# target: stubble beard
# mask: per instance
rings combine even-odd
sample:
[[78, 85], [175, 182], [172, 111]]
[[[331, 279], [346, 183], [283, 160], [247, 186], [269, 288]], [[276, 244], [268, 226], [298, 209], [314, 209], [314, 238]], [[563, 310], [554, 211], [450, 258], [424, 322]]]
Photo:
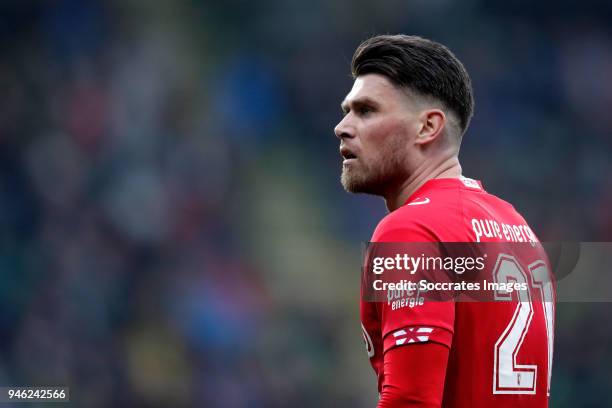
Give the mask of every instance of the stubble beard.
[[382, 196], [384, 196], [406, 177], [405, 170], [402, 159], [397, 150], [386, 154], [382, 154], [369, 164], [363, 162], [358, 158], [358, 162], [347, 166], [343, 166], [341, 176], [341, 184], [347, 192], [354, 193], [361, 193]]

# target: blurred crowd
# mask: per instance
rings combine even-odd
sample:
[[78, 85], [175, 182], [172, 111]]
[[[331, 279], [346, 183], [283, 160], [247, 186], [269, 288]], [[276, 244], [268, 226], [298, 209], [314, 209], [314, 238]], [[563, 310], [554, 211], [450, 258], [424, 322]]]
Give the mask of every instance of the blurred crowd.
[[[366, 241], [385, 210], [381, 199], [347, 195], [339, 186], [340, 158], [332, 129], [340, 118], [339, 103], [352, 84], [349, 74], [351, 54], [360, 41], [373, 33], [398, 32], [423, 35], [447, 44], [465, 64], [475, 84], [476, 112], [460, 153], [465, 175], [482, 180], [488, 190], [512, 202], [544, 241], [607, 241], [612, 237], [612, 114], [612, 25], [612, 3], [556, 2], [413, 1], [205, 2], [32, 0], [0, 4], [0, 87], [0, 385], [68, 385], [75, 407], [369, 407], [376, 401], [376, 386], [362, 342], [358, 316], [360, 242]], [[609, 400], [612, 327], [606, 323], [606, 304], [559, 304], [551, 406], [611, 407]]]

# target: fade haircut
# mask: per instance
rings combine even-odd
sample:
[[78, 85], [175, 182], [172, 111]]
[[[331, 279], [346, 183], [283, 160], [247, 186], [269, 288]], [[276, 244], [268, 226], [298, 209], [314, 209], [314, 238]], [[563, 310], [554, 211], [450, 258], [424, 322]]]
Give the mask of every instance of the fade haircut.
[[351, 71], [354, 79], [360, 76], [373, 73], [385, 76], [395, 85], [413, 92], [421, 96], [432, 98], [441, 103], [443, 107], [455, 114], [459, 122], [459, 141], [468, 127], [473, 114], [474, 104], [471, 80], [464, 66], [446, 46], [418, 36], [396, 35], [380, 35], [368, 39], [361, 43], [353, 55]]

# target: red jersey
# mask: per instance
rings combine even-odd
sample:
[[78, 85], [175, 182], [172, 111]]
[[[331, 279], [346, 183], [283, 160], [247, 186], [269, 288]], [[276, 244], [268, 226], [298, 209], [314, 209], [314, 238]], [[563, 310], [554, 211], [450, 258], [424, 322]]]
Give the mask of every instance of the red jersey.
[[[549, 261], [540, 243], [525, 221], [510, 204], [484, 191], [480, 182], [462, 177], [458, 179], [433, 179], [428, 181], [409, 198], [405, 205], [387, 215], [378, 225], [372, 237], [372, 242], [495, 242], [500, 251], [489, 257], [486, 267], [491, 281], [517, 282], [528, 284], [531, 289], [542, 294], [537, 298], [518, 293], [499, 293], [500, 298], [506, 297], [508, 301], [475, 302], [437, 301], [414, 304], [390, 295], [387, 301], [373, 302], [361, 299], [361, 318], [363, 333], [371, 363], [378, 377], [379, 393], [385, 384], [383, 365], [385, 352], [397, 347], [410, 347], [416, 344], [433, 342], [449, 348], [442, 402], [442, 407], [513, 407], [547, 407], [552, 363], [552, 349], [554, 330], [554, 287], [551, 282]], [[531, 242], [518, 252], [511, 243]], [[427, 367], [406, 367], [406, 372], [413, 370], [427, 370]]]

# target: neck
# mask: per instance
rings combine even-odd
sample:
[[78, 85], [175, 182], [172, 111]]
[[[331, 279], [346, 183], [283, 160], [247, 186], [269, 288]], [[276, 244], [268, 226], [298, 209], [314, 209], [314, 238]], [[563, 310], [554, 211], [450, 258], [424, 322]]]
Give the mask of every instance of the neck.
[[457, 157], [453, 156], [434, 166], [427, 166], [426, 161], [418, 168], [401, 184], [399, 188], [395, 189], [391, 194], [385, 195], [386, 206], [389, 212], [393, 211], [403, 205], [410, 196], [428, 180], [438, 178], [459, 178], [462, 173], [462, 169]]

